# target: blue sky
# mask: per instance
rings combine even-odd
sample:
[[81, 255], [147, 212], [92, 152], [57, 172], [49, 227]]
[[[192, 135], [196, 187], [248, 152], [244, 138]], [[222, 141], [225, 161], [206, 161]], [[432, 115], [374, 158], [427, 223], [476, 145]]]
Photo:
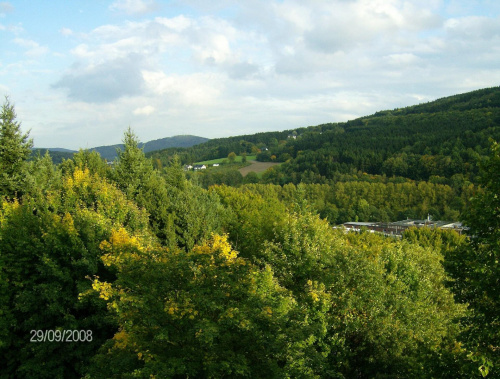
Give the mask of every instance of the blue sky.
[[212, 138], [344, 121], [375, 112], [429, 101], [446, 96], [500, 84], [500, 5], [499, 1], [425, 0], [252, 0], [241, 1], [219, 0], [109, 0], [0, 1], [0, 96], [7, 95], [15, 105], [23, 130], [29, 130], [36, 147], [61, 147], [74, 149], [119, 143], [126, 128], [130, 125], [142, 141], [182, 134], [192, 134]]

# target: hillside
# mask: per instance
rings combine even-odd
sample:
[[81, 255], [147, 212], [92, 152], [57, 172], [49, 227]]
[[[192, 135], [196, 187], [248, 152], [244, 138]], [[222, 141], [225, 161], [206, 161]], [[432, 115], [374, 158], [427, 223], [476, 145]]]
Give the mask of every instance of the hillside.
[[475, 181], [477, 173], [477, 161], [486, 154], [490, 145], [489, 138], [500, 140], [500, 87], [492, 87], [409, 107], [377, 112], [372, 115], [340, 123], [330, 123], [279, 132], [271, 132], [217, 139], [186, 149], [169, 149], [149, 154], [165, 162], [174, 154], [179, 154], [183, 163], [226, 157], [229, 152], [252, 154], [264, 147], [256, 159], [263, 161], [277, 160], [285, 163], [263, 178], [266, 182], [278, 184], [306, 182], [311, 183], [323, 183], [328, 180], [336, 180], [341, 175], [356, 175], [360, 172], [375, 175], [398, 176], [415, 180], [432, 180], [449, 184], [450, 180]]

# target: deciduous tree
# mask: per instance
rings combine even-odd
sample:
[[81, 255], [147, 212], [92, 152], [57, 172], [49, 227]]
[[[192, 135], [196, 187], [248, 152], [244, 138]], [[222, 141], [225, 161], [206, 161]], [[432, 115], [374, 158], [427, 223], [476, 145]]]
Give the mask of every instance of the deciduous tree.
[[500, 226], [500, 144], [493, 142], [490, 156], [482, 162], [480, 176], [481, 188], [473, 199], [465, 218], [466, 225], [470, 227], [471, 244], [470, 248], [461, 251], [462, 255], [456, 255], [453, 274], [458, 282], [457, 296], [461, 301], [469, 303], [472, 310], [471, 316], [467, 319], [469, 328], [468, 332], [464, 334], [465, 341], [470, 349], [476, 353], [470, 356], [478, 362], [481, 372], [486, 376], [490, 371], [493, 376], [498, 376], [500, 372], [500, 290]]
[[295, 302], [288, 291], [279, 286], [269, 266], [260, 268], [239, 256], [228, 243], [225, 236], [213, 235], [211, 239], [187, 252], [160, 250], [141, 245], [139, 240], [122, 229], [115, 231], [109, 240], [101, 244], [104, 264], [115, 267], [119, 278], [112, 284], [96, 278], [93, 285], [100, 297], [108, 301], [110, 307], [117, 315], [120, 329], [103, 349], [95, 361], [92, 377], [124, 377], [131, 376], [173, 378], [178, 377], [201, 377], [210, 378], [233, 377], [275, 378], [287, 377], [283, 369], [293, 341], [293, 333], [289, 326], [289, 317], [296, 307]]
[[[126, 228], [132, 232], [140, 231], [144, 238], [149, 235], [146, 213], [125, 198], [123, 193], [104, 179], [84, 168], [77, 167], [74, 172], [63, 177], [60, 185], [45, 192], [45, 196], [23, 197], [22, 201], [3, 201], [0, 211], [0, 318], [0, 355], [4, 358], [0, 370], [0, 377], [36, 378], [73, 377], [82, 377], [86, 370], [88, 362], [100, 345], [113, 335], [115, 324], [108, 314], [105, 303], [96, 296], [79, 298], [79, 294], [91, 289], [91, 283], [88, 277], [96, 275], [112, 282], [115, 274], [101, 263], [99, 246], [101, 241], [109, 238], [113, 228]], [[63, 332], [85, 337], [85, 341], [71, 343], [55, 339], [55, 330]], [[34, 338], [33, 331], [40, 331], [42, 339]]]

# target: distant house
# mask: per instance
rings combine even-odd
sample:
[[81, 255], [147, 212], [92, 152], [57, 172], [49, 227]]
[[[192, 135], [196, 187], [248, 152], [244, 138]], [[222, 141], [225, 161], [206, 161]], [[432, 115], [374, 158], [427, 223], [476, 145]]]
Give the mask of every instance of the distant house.
[[213, 167], [218, 167], [219, 165], [219, 163], [215, 163], [214, 162]]
[[193, 168], [193, 166], [191, 165], [184, 165], [184, 169], [185, 171], [192, 170]]
[[193, 167], [195, 171], [198, 170], [203, 170], [207, 168], [206, 165], [196, 165]]

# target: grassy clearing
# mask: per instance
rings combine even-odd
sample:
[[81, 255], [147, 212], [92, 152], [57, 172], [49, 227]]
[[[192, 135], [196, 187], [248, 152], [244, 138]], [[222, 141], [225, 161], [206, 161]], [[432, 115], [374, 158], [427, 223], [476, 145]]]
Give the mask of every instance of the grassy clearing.
[[271, 167], [276, 166], [281, 164], [282, 163], [272, 162], [252, 162], [252, 164], [247, 166], [240, 169], [239, 170], [242, 175], [245, 176], [250, 172], [255, 172], [259, 178], [261, 178], [263, 173], [268, 169]]
[[[222, 158], [204, 161], [196, 162], [195, 161], [194, 165], [213, 165], [214, 163], [218, 163], [220, 164], [224, 162], [222, 161], [226, 161], [226, 163], [230, 163], [227, 157], [226, 158]], [[247, 155], [247, 162], [256, 159], [256, 155]], [[242, 159], [242, 156], [236, 156], [235, 161], [235, 163], [241, 163]]]

